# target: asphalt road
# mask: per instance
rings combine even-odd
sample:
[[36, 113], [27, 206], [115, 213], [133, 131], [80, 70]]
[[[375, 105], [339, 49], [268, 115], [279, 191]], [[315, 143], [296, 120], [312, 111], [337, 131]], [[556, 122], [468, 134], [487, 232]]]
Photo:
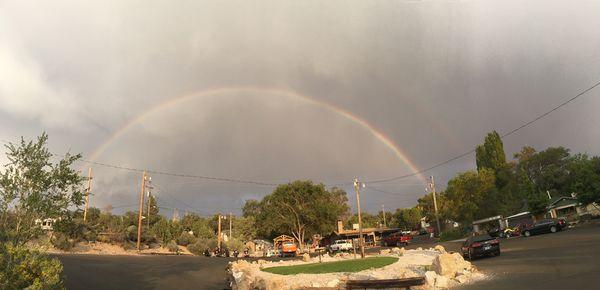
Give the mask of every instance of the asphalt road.
[[[460, 287], [464, 289], [600, 289], [600, 224], [591, 224], [582, 227], [551, 234], [540, 235], [527, 238], [512, 238], [501, 242], [502, 254], [497, 257], [477, 259], [473, 262], [479, 270], [488, 275], [489, 279]], [[224, 258], [213, 258], [182, 256], [108, 256], [62, 255], [58, 258], [63, 262], [68, 289], [222, 289], [227, 286], [225, 269], [228, 260]], [[448, 242], [442, 243], [449, 251], [458, 251], [461, 243]], [[413, 244], [408, 248], [425, 247], [433, 246], [430, 244]]]

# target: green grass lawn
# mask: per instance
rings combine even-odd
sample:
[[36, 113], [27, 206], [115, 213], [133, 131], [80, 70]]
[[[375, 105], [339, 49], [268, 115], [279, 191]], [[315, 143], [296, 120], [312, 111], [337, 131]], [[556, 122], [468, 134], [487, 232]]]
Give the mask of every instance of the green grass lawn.
[[368, 257], [370, 258], [339, 261], [331, 262], [317, 263], [289, 266], [285, 266], [273, 267], [262, 269], [263, 271], [271, 273], [284, 275], [305, 274], [317, 274], [339, 272], [357, 272], [368, 269], [383, 267], [394, 263], [399, 259], [394, 257]]

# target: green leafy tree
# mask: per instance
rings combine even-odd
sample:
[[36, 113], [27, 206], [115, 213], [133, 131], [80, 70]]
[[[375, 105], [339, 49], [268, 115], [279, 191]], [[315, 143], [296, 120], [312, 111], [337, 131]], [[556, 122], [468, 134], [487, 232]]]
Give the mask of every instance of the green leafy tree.
[[573, 160], [569, 165], [569, 191], [576, 193], [579, 201], [584, 205], [595, 203], [600, 203], [600, 157], [594, 157], [590, 159], [587, 155], [578, 154], [573, 159]]
[[242, 210], [243, 214], [243, 217], [254, 217], [254, 218], [260, 214], [261, 205], [259, 201], [251, 199], [252, 200], [247, 200], [244, 205]]
[[[70, 206], [79, 206], [83, 203], [82, 184], [84, 178], [71, 168], [74, 162], [81, 158], [80, 154], [72, 155], [68, 153], [56, 163], [52, 163], [50, 159], [53, 156], [46, 147], [48, 136], [44, 133], [35, 140], [27, 142], [22, 138], [19, 144], [12, 144], [6, 145], [8, 163], [0, 174], [0, 211], [2, 211], [2, 220], [0, 220], [0, 232], [4, 232], [2, 239], [17, 244], [23, 244], [30, 240], [37, 232], [34, 222], [36, 218], [59, 217], [66, 215]], [[10, 210], [15, 223], [6, 223]]]
[[497, 195], [495, 185], [495, 176], [493, 171], [487, 168], [483, 168], [478, 171], [468, 171], [460, 174], [449, 181], [445, 194], [448, 202], [447, 211], [452, 220], [465, 224], [469, 223], [480, 218], [488, 217], [497, 214], [498, 209], [489, 206], [489, 204], [495, 204], [494, 199]]
[[396, 224], [401, 228], [405, 230], [411, 230], [416, 229], [419, 227], [421, 219], [423, 214], [419, 208], [420, 207], [415, 207], [411, 208], [401, 208], [397, 209], [393, 216]]
[[492, 131], [494, 132], [489, 133], [485, 138], [484, 144], [477, 146], [476, 151], [476, 159], [477, 169], [480, 170], [484, 168], [492, 169], [493, 171], [497, 171], [503, 168], [506, 163], [506, 159], [502, 141], [500, 135], [496, 131]]
[[[379, 216], [381, 215], [375, 215], [368, 212], [361, 212], [361, 216], [362, 224], [363, 228], [375, 228], [383, 226], [383, 222], [382, 217]], [[346, 219], [345, 225], [346, 223], [346, 228], [352, 228], [354, 224], [358, 224], [358, 214], [354, 214], [350, 216]]]
[[0, 289], [18, 289], [41, 290], [60, 290], [65, 289], [63, 279], [63, 267], [58, 259], [53, 259], [42, 253], [35, 251], [31, 251], [22, 246], [16, 246], [9, 244], [0, 244]]
[[275, 231], [282, 231], [278, 233], [291, 233], [298, 241], [303, 249], [306, 238], [318, 233], [320, 234], [333, 231], [338, 219], [346, 214], [348, 210], [346, 193], [343, 190], [335, 188], [327, 190], [323, 184], [315, 184], [310, 181], [295, 181], [290, 183], [278, 186], [273, 192], [262, 199], [260, 207], [260, 213], [257, 218], [257, 224], [267, 226], [266, 232], [275, 233]]

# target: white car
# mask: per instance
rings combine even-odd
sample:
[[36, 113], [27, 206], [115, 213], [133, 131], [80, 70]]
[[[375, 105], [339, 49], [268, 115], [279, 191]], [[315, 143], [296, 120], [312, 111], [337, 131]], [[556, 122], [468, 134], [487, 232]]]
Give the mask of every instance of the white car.
[[353, 249], [353, 247], [352, 242], [351, 242], [347, 240], [337, 240], [332, 244], [330, 245], [330, 249], [332, 252], [337, 251], [349, 251]]
[[275, 250], [271, 249], [267, 250], [266, 250], [264, 254], [266, 258], [267, 257], [273, 257], [278, 256], [278, 254]]

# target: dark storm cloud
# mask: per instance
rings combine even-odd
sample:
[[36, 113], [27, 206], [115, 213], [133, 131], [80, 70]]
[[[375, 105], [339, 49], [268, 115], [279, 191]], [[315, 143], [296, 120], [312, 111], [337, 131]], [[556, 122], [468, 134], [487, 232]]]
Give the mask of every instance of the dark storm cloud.
[[[595, 13], [600, 8], [596, 1], [565, 3], [561, 1], [406, 1], [387, 2], [343, 1], [236, 1], [192, 2], [102, 1], [37, 3], [24, 1], [3, 1], [0, 5], [0, 113], [3, 139], [14, 139], [20, 135], [34, 136], [43, 130], [50, 132], [52, 149], [58, 151], [81, 151], [88, 156], [129, 120], [169, 98], [217, 87], [239, 86], [276, 87], [292, 90], [335, 105], [363, 118], [390, 137], [421, 169], [474, 147], [489, 130], [508, 131], [592, 84], [600, 75], [600, 20]], [[129, 166], [161, 169], [167, 171], [278, 182], [296, 178], [308, 178], [333, 183], [349, 181], [355, 176], [366, 178], [388, 177], [411, 172], [380, 142], [361, 127], [322, 108], [274, 96], [239, 94], [198, 99], [167, 108], [149, 117], [113, 143], [97, 160]], [[553, 145], [564, 145], [578, 151], [599, 154], [598, 113], [599, 99], [596, 91], [504, 141], [509, 155], [527, 143], [539, 149]], [[240, 207], [244, 199], [261, 197], [272, 189], [265, 187], [154, 176], [155, 183], [169, 193], [161, 198], [172, 207], [195, 207], [210, 212]], [[139, 174], [94, 166], [97, 185], [95, 205], [135, 203]], [[399, 196], [366, 190], [368, 210], [376, 210], [382, 202], [391, 208], [409, 206], [425, 191], [417, 178], [376, 186]], [[443, 185], [454, 173], [474, 167], [472, 156], [432, 171]]]

